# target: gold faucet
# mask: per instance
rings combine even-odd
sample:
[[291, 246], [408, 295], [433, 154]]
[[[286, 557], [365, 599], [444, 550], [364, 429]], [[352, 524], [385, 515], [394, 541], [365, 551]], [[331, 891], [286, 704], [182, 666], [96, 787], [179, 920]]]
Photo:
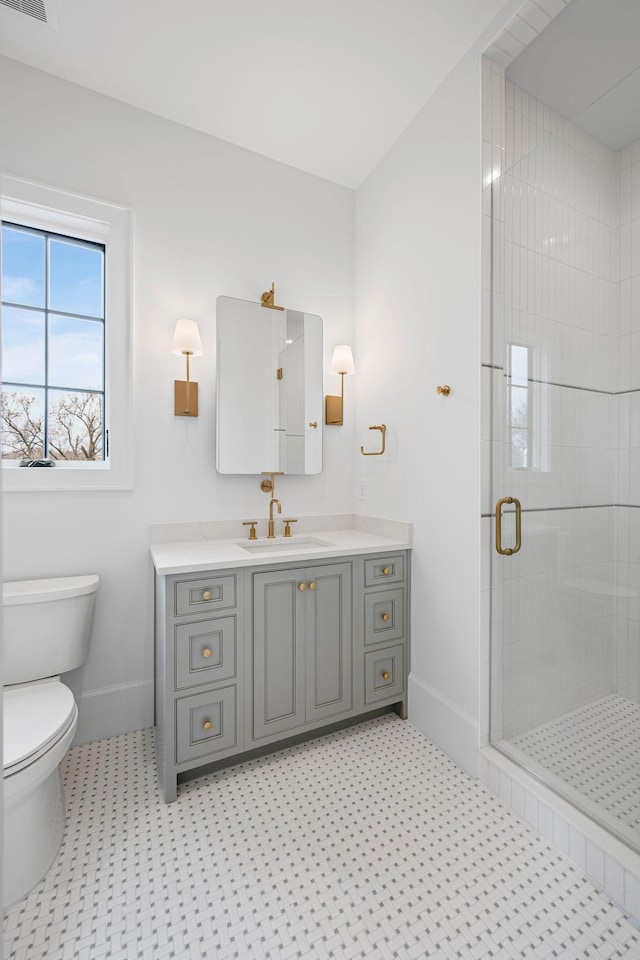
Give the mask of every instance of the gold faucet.
[[275, 539], [273, 511], [273, 505], [276, 504], [279, 515], [282, 512], [280, 500], [273, 497], [272, 496], [269, 506], [268, 539]]

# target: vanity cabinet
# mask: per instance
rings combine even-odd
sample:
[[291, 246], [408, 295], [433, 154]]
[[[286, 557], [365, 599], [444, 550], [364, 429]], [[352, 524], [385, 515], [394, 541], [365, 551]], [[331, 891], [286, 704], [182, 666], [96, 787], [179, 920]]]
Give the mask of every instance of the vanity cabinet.
[[234, 755], [244, 748], [243, 579], [241, 571], [156, 578], [156, 630], [155, 675], [156, 744], [160, 782], [167, 801], [175, 799], [177, 772]]
[[391, 555], [346, 557], [330, 561], [273, 563], [239, 569], [186, 574], [156, 575], [155, 681], [156, 741], [159, 778], [167, 803], [176, 798], [178, 775], [238, 757], [300, 735], [306, 735], [381, 707], [392, 706], [405, 718], [408, 657], [408, 550]]
[[253, 574], [253, 739], [258, 740], [295, 729], [307, 723], [334, 718], [352, 709], [352, 564], [334, 563], [322, 566]]

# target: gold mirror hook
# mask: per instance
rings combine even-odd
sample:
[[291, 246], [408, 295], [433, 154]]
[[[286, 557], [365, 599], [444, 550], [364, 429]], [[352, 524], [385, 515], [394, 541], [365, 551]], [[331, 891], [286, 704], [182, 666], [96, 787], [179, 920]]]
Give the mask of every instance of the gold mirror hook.
[[272, 284], [271, 289], [262, 293], [261, 298], [261, 306], [268, 308], [283, 311], [284, 307], [276, 305], [275, 300], [275, 284], [273, 281]]

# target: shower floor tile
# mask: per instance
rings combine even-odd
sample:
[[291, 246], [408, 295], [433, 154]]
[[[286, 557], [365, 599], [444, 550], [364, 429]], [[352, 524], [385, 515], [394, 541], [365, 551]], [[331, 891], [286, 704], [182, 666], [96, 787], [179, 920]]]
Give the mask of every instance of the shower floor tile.
[[73, 748], [64, 762], [69, 822], [61, 850], [48, 875], [27, 898], [6, 913], [5, 956], [17, 960], [97, 960], [102, 957], [117, 960], [329, 960], [480, 960], [621, 958], [639, 960], [640, 934], [571, 864], [537, 837], [479, 782], [471, 779], [409, 723], [387, 714], [344, 731], [218, 773], [182, 786], [176, 803], [164, 805], [156, 785], [153, 732], [145, 730]]
[[517, 737], [510, 741], [513, 745], [624, 825], [638, 832], [640, 840], [640, 704], [613, 694], [599, 699]]

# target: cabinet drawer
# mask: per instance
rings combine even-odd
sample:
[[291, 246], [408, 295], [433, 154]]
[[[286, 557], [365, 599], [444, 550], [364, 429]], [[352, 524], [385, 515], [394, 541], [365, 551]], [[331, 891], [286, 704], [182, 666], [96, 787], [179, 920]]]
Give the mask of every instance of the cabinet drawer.
[[404, 644], [398, 644], [384, 649], [370, 652], [365, 654], [365, 703], [371, 703], [404, 693]]
[[183, 623], [175, 625], [175, 689], [178, 690], [205, 683], [217, 682], [235, 677], [237, 672], [237, 637], [236, 616], [229, 616], [191, 623]]
[[214, 757], [216, 753], [230, 749], [238, 745], [237, 688], [233, 685], [210, 692], [193, 695], [177, 699], [175, 703], [176, 735], [176, 763], [203, 757]]
[[400, 555], [367, 560], [365, 562], [365, 587], [378, 586], [388, 583], [402, 582], [404, 579], [404, 558]]
[[219, 610], [232, 609], [236, 607], [236, 576], [219, 576], [214, 578], [204, 578], [185, 581], [179, 581], [175, 583], [175, 616], [181, 616], [187, 614], [215, 612]]
[[365, 608], [365, 632], [364, 641], [366, 645], [399, 639], [404, 636], [404, 588], [397, 588], [392, 590], [378, 591], [374, 593], [365, 594], [364, 600]]

